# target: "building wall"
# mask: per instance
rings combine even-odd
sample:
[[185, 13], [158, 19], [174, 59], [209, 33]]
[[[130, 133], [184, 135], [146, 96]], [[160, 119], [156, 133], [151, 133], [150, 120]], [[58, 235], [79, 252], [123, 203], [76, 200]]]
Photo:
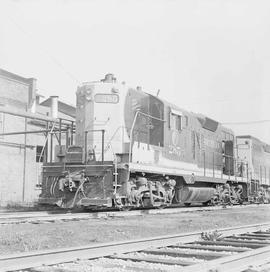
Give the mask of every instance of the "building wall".
[[[37, 179], [37, 171], [39, 166], [36, 162], [36, 147], [35, 147], [40, 140], [41, 136], [28, 135], [20, 134], [22, 135], [0, 136], [0, 174], [0, 205], [4, 206], [10, 203], [17, 204], [33, 202], [37, 197], [39, 193], [35, 186]], [[33, 94], [35, 87], [35, 79], [30, 79], [24, 78], [0, 69], [0, 110], [2, 108], [21, 113], [30, 111], [33, 100]], [[0, 127], [0, 133], [5, 132], [25, 131], [29, 127], [27, 119], [13, 115], [4, 113], [0, 113]]]
[[0, 95], [1, 103], [5, 105], [8, 105], [12, 107], [20, 108], [24, 110], [28, 109], [27, 108], [28, 102], [28, 94], [29, 84], [27, 84], [23, 82], [19, 82], [15, 80], [12, 80], [6, 77], [1, 77], [1, 74], [0, 77]]
[[33, 163], [35, 160], [35, 148], [20, 148], [16, 146], [0, 145], [0, 159], [2, 163], [0, 167], [1, 171], [0, 188], [0, 196], [1, 200], [0, 204], [4, 206], [9, 203], [14, 203], [31, 202], [35, 200], [38, 192], [35, 190], [36, 178], [36, 168]]
[[35, 99], [36, 79], [32, 78], [25, 78], [6, 71], [1, 69], [0, 70], [0, 103], [10, 107], [14, 107], [25, 110], [29, 109], [32, 105], [33, 100]]
[[[0, 206], [13, 205], [31, 205], [37, 200], [41, 190], [36, 185], [41, 182], [41, 176], [42, 162], [38, 163], [36, 159], [37, 151], [37, 146], [44, 146], [46, 141], [45, 133], [37, 133], [33, 134], [25, 134], [0, 136]], [[25, 78], [0, 69], [0, 133], [18, 132], [44, 130], [46, 122], [23, 117], [16, 115], [17, 114], [27, 114], [31, 113], [39, 117], [44, 116], [48, 116], [50, 112], [50, 107], [46, 106], [36, 105], [36, 80], [32, 78]], [[74, 107], [70, 115], [58, 112], [59, 118], [63, 118], [68, 120], [75, 121], [73, 116], [75, 109]], [[55, 137], [53, 137], [53, 160], [54, 158], [54, 151], [55, 147], [58, 143]], [[64, 145], [65, 143], [65, 134], [63, 133], [61, 138]], [[4, 112], [5, 110], [15, 113], [15, 116]], [[50, 139], [48, 139], [48, 144], [50, 147]]]
[[[36, 170], [35, 157], [36, 156], [35, 143], [28, 136], [21, 134], [23, 135], [0, 136], [0, 174], [0, 205], [4, 206], [10, 203], [25, 203], [33, 201], [37, 196], [37, 192], [34, 185], [36, 182]], [[0, 107], [17, 112], [25, 112], [29, 111], [32, 105], [35, 86], [35, 79], [30, 79], [24, 78], [0, 69]], [[16, 131], [24, 131], [27, 127], [27, 121], [25, 118], [3, 113], [0, 113], [0, 133]]]

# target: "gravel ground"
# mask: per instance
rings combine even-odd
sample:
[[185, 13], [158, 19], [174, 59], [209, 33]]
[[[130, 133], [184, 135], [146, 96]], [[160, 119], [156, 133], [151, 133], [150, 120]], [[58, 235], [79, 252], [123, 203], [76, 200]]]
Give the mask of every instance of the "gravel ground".
[[48, 267], [43, 267], [35, 268], [34, 272], [154, 272], [152, 271], [159, 272], [181, 272], [181, 266], [173, 265], [169, 265], [157, 264], [145, 262], [138, 262], [118, 260], [105, 258], [99, 258], [101, 259], [93, 260], [80, 261], [73, 263], [69, 263], [56, 265]]
[[0, 225], [0, 254], [2, 255], [28, 251], [86, 245], [104, 242], [108, 242], [133, 239], [155, 236], [197, 231], [204, 231], [208, 229], [228, 227], [232, 226], [252, 224], [264, 222], [270, 222], [270, 206], [264, 205], [255, 207], [245, 207], [238, 209], [226, 209], [196, 212], [189, 212], [172, 214], [148, 215], [120, 218], [120, 217], [101, 219], [93, 219], [80, 221], [76, 221], [34, 224], [29, 223], [13, 225]]
[[251, 267], [248, 269], [241, 272], [270, 272], [270, 263], [257, 267]]
[[[174, 265], [152, 264], [154, 263], [138, 262], [138, 263], [130, 261], [115, 260], [102, 258], [96, 260], [92, 260], [80, 261], [72, 263], [61, 264], [48, 267], [41, 267], [35, 268], [34, 272], [154, 272], [152, 271], [159, 272], [182, 272], [181, 266]], [[251, 267], [241, 272], [270, 272], [270, 263], [262, 266], [256, 267]]]

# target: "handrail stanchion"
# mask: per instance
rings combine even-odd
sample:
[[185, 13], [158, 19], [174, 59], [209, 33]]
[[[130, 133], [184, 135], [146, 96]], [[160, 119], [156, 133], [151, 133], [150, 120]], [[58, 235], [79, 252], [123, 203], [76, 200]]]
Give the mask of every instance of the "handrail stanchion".
[[230, 159], [231, 159], [230, 156], [227, 156], [228, 160], [228, 167], [229, 177], [229, 181], [230, 179], [231, 174], [231, 170]]
[[215, 177], [215, 170], [214, 165], [215, 161], [214, 152], [213, 153], [213, 177]]
[[205, 154], [205, 150], [203, 154], [204, 156], [203, 155], [204, 161], [204, 176], [206, 176], [206, 167]]
[[49, 131], [48, 133], [49, 129], [49, 123], [50, 122], [46, 121], [46, 130], [47, 130], [46, 134], [46, 138], [47, 140], [45, 144], [45, 158], [44, 162], [47, 163], [48, 161], [48, 143]]
[[[53, 157], [53, 131], [51, 131], [50, 134], [50, 163], [52, 163]], [[51, 121], [51, 128], [53, 128], [53, 124]]]
[[72, 120], [71, 125], [71, 132], [70, 145], [73, 145], [73, 131], [74, 127], [74, 123]]
[[84, 148], [85, 156], [85, 165], [87, 162], [87, 139], [88, 131], [85, 131], [85, 144]]
[[102, 151], [101, 150], [102, 154], [101, 153], [102, 164], [104, 161], [104, 152], [105, 136], [105, 130], [103, 129], [99, 129], [97, 130], [86, 130], [85, 133], [85, 137], [84, 141], [85, 141], [84, 145], [85, 153], [85, 163], [87, 160], [87, 148], [88, 148], [87, 144], [87, 140], [88, 132], [101, 132], [102, 134], [102, 147], [101, 145]]
[[60, 148], [60, 153], [62, 153], [62, 149], [61, 145], [62, 141], [62, 131], [61, 133], [62, 125], [62, 120], [60, 117], [59, 122], [59, 140], [58, 140]]
[[68, 125], [65, 134], [66, 132], [66, 150], [70, 144], [69, 141], [69, 134], [70, 128]]
[[[137, 118], [139, 114], [143, 115], [147, 117], [151, 117], [150, 118], [164, 122], [165, 122], [165, 120], [158, 118], [155, 117], [145, 113], [138, 111], [136, 111], [132, 124], [130, 131], [130, 139], [129, 152], [128, 163], [130, 166], [131, 160], [132, 143], [133, 141], [133, 132]], [[130, 175], [130, 170], [129, 173]]]

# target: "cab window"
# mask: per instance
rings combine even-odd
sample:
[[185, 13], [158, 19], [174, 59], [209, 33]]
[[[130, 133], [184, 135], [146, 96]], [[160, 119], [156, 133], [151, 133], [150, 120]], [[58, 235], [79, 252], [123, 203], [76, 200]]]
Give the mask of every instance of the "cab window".
[[169, 126], [171, 130], [178, 130], [178, 131], [182, 130], [183, 126], [182, 114], [181, 113], [177, 111], [171, 110], [169, 120], [170, 118], [169, 123], [170, 123]]

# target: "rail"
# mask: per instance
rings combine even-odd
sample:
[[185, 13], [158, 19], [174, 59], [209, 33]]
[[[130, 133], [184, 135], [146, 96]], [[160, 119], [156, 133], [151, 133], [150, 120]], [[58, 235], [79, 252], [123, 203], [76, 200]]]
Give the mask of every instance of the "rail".
[[[71, 213], [62, 209], [57, 210], [57, 213], [50, 213], [50, 211], [14, 212], [8, 212], [0, 213], [0, 225], [24, 224], [27, 223], [41, 224], [45, 222], [51, 223], [58, 222], [63, 220], [64, 222], [77, 220], [76, 221], [89, 219], [106, 218], [128, 218], [137, 216], [156, 215], [160, 214], [164, 215], [185, 213], [190, 212], [202, 212], [211, 211], [224, 210], [224, 206], [202, 206], [184, 207], [186, 206], [179, 207], [173, 206], [175, 207], [168, 207], [165, 209], [144, 209], [140, 210], [118, 211], [112, 211], [105, 208], [97, 212], [96, 211], [92, 212], [88, 211], [87, 213], [79, 212], [75, 212]], [[232, 210], [240, 210], [245, 209], [248, 207], [244, 205], [236, 205], [232, 206], [227, 206], [226, 209]], [[258, 204], [249, 204], [248, 208], [254, 208], [258, 207]], [[260, 204], [261, 206], [266, 207], [270, 206], [270, 204]], [[53, 212], [56, 212], [54, 209]]]
[[[225, 237], [224, 242], [214, 241], [212, 243], [205, 241], [205, 247], [202, 242], [196, 242], [201, 238], [202, 232], [196, 232], [162, 236], [126, 241], [110, 243], [105, 243], [89, 246], [85, 246], [33, 252], [10, 255], [4, 256], [0, 256], [0, 272], [16, 270], [29, 269], [36, 267], [71, 262], [80, 259], [95, 259], [103, 257], [108, 257], [111, 259], [133, 260], [127, 255], [122, 255], [132, 252], [142, 252], [146, 254], [151, 253], [155, 255], [170, 254], [167, 256], [181, 257], [174, 263], [169, 260], [156, 258], [154, 257], [150, 258], [144, 255], [144, 258], [133, 258], [134, 261], [145, 261], [149, 263], [157, 262], [167, 264], [182, 265], [183, 271], [211, 271], [209, 270], [193, 269], [200, 267], [205, 268], [210, 263], [210, 269], [222, 268], [221, 264], [230, 265], [238, 259], [243, 260], [243, 255], [251, 257], [247, 260], [251, 263], [260, 259], [261, 263], [265, 262], [265, 257], [270, 251], [269, 243], [261, 241], [251, 242], [241, 239], [241, 235], [246, 234], [263, 237], [265, 231], [269, 228], [270, 223], [268, 223], [219, 229], [218, 231]], [[182, 256], [189, 257], [196, 256], [201, 259], [205, 258], [206, 261], [198, 264], [194, 264], [194, 258], [187, 263], [183, 263], [181, 259]], [[237, 254], [227, 257], [231, 253], [218, 252], [214, 250], [212, 245], [222, 246], [220, 248], [226, 250], [225, 245], [233, 246], [233, 249], [226, 249]], [[201, 249], [201, 253], [188, 253], [185, 248], [185, 244], [188, 249], [192, 251], [192, 245], [197, 245], [196, 248]], [[245, 267], [249, 266], [249, 262], [245, 261], [237, 264], [238, 266]], [[234, 239], [226, 239], [226, 237], [237, 237]], [[249, 248], [241, 250], [242, 245]], [[217, 260], [208, 262], [209, 258]], [[207, 230], [207, 232], [213, 232], [216, 230]], [[181, 250], [181, 245], [184, 245], [184, 250]], [[221, 271], [232, 271], [230, 270], [218, 270]], [[258, 248], [253, 251], [252, 248]], [[167, 249], [163, 247], [171, 247]], [[238, 238], [236, 235], [240, 235]], [[183, 266], [187, 266], [185, 269]]]

